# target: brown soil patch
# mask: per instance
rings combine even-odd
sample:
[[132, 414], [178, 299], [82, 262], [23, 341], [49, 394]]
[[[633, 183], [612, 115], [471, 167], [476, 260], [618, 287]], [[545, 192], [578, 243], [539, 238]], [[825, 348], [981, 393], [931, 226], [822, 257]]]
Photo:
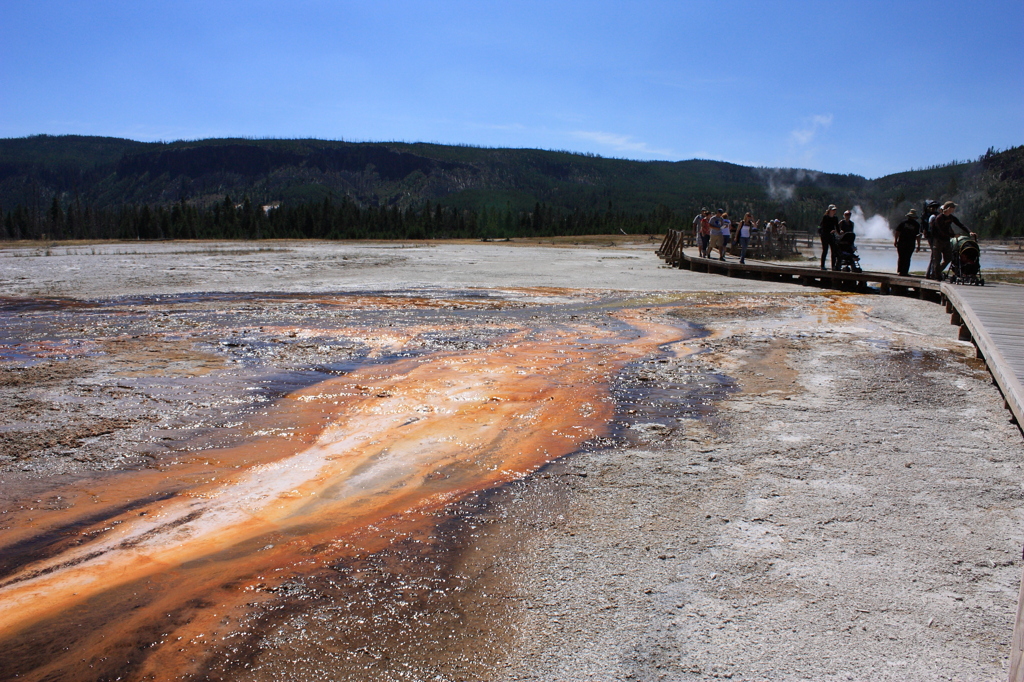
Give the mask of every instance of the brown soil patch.
[[733, 373], [739, 381], [743, 393], [752, 394], [775, 394], [779, 397], [789, 396], [801, 391], [797, 384], [798, 372], [790, 366], [790, 347], [788, 343], [784, 346], [764, 344], [757, 344], [744, 355], [738, 369]]
[[27, 459], [35, 452], [54, 448], [73, 449], [81, 447], [85, 439], [110, 434], [118, 430], [129, 428], [140, 421], [139, 419], [102, 419], [95, 422], [39, 431], [0, 431], [0, 457], [9, 457], [19, 460]]

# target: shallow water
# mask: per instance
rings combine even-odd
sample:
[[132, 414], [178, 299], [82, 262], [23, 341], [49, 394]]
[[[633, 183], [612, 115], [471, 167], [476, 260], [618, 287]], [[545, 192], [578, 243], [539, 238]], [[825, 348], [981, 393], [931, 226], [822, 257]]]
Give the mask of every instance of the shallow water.
[[[857, 247], [862, 269], [877, 272], [896, 272], [897, 254], [891, 240], [857, 239]], [[983, 272], [990, 270], [1024, 271], [1024, 251], [1004, 247], [997, 245], [987, 245], [983, 239], [980, 243], [981, 253], [980, 259]], [[910, 273], [924, 273], [927, 269], [930, 258], [930, 250], [927, 243], [923, 243], [923, 249], [914, 253], [911, 260]], [[820, 249], [816, 243], [812, 249], [801, 248], [809, 257], [820, 258]]]
[[[396, 296], [183, 296], [76, 303], [8, 301], [1, 309], [0, 361], [8, 372], [48, 370], [65, 362], [108, 377], [147, 400], [123, 405], [126, 415], [152, 401], [163, 403], [162, 450], [138, 465], [64, 478], [38, 500], [38, 480], [22, 495], [8, 483], [0, 539], [0, 637], [7, 652], [0, 667], [2, 679], [168, 679], [173, 677], [251, 679], [251, 666], [285, 612], [292, 623], [323, 614], [347, 599], [366, 624], [395, 610], [424, 615], [422, 642], [453, 630], [443, 623], [454, 573], [447, 558], [467, 529], [450, 525], [473, 496], [499, 490], [579, 448], [596, 447], [632, 423], [704, 417], [731, 386], [722, 376], [699, 375], [655, 388], [643, 379], [643, 364], [687, 350], [675, 344], [699, 331], [668, 315], [671, 305], [630, 307], [591, 295], [517, 289], [505, 292], [409, 292]], [[315, 670], [330, 670], [332, 661], [360, 659], [358, 627], [352, 636], [306, 642], [302, 659]], [[266, 680], [296, 662], [262, 663]], [[181, 418], [174, 406], [203, 404]]]

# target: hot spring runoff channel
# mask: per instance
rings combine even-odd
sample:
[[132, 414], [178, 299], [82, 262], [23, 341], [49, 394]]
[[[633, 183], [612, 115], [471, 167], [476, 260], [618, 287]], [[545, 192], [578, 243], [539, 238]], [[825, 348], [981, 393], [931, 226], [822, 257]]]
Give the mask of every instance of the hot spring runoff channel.
[[[394, 609], [394, 600], [352, 598], [366, 587], [354, 567], [376, 556], [430, 555], [413, 570], [422, 579], [456, 551], [438, 529], [467, 514], [465, 505], [582, 448], [600, 447], [628, 433], [630, 424], [707, 417], [731, 386], [727, 377], [693, 374], [668, 385], [650, 380], [645, 366], [687, 352], [684, 341], [700, 334], [666, 303], [609, 298], [598, 293], [543, 289], [405, 292], [377, 294], [184, 296], [88, 302], [1, 300], [0, 360], [6, 383], [26, 392], [61, 389], [68, 412], [64, 430], [88, 416], [109, 425], [88, 437], [41, 440], [45, 458], [26, 449], [6, 458], [0, 536], [0, 680], [161, 679], [183, 676], [249, 679], [250, 644], [259, 638], [257, 614], [282, 609], [301, 615], [306, 595], [289, 587], [330, 567], [348, 566], [330, 583], [366, 608]], [[305, 648], [310, 659], [354, 653], [358, 634]], [[8, 430], [31, 429], [31, 424], [7, 423]], [[419, 590], [444, 589], [421, 580]]]

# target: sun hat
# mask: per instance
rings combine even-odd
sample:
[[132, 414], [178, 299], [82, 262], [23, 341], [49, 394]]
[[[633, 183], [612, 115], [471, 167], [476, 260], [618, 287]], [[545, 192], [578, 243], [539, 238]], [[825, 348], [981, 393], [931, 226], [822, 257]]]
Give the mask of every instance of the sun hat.
[[830, 204], [827, 209], [828, 211], [837, 210], [837, 208], [834, 204]]
[[917, 217], [917, 213], [915, 209], [910, 209], [906, 215], [906, 217]]
[[947, 201], [942, 205], [942, 209], [951, 208], [949, 207], [956, 208], [957, 205], [952, 201]]

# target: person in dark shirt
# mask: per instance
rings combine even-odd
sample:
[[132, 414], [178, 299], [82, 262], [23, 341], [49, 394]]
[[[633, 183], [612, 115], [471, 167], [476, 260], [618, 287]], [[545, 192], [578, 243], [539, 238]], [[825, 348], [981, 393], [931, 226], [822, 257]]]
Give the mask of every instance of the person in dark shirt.
[[952, 245], [950, 239], [961, 231], [973, 238], [977, 237], [976, 233], [969, 231], [954, 214], [957, 205], [953, 201], [948, 201], [943, 204], [941, 211], [936, 217], [933, 224], [933, 236], [938, 246], [941, 257], [941, 262], [934, 273], [934, 278], [941, 281], [944, 276], [944, 272], [952, 259]]
[[833, 271], [836, 267], [836, 256], [834, 238], [834, 234], [837, 229], [839, 221], [835, 214], [837, 209], [835, 205], [829, 205], [818, 227], [818, 232], [821, 244], [821, 269], [825, 270], [825, 260], [831, 246], [831, 264]]
[[921, 231], [928, 243], [931, 251], [931, 256], [927, 270], [926, 278], [935, 279], [935, 270], [941, 261], [941, 250], [932, 232], [932, 225], [935, 217], [940, 211], [940, 203], [931, 199], [925, 202], [921, 219]]
[[837, 223], [836, 236], [838, 237], [846, 233], [854, 233], [854, 224], [851, 218], [851, 210], [844, 211], [843, 219]]
[[843, 258], [842, 254], [848, 251], [853, 254], [857, 254], [854, 246], [853, 246], [855, 238], [854, 224], [851, 218], [851, 210], [846, 210], [843, 215], [843, 219], [837, 223], [833, 236], [833, 261], [832, 270], [839, 270], [843, 268]]
[[896, 226], [894, 234], [894, 246], [896, 247], [898, 256], [897, 273], [904, 276], [908, 275], [912, 255], [920, 241], [921, 235], [921, 226], [917, 219], [917, 210], [911, 209], [906, 215], [904, 220]]

